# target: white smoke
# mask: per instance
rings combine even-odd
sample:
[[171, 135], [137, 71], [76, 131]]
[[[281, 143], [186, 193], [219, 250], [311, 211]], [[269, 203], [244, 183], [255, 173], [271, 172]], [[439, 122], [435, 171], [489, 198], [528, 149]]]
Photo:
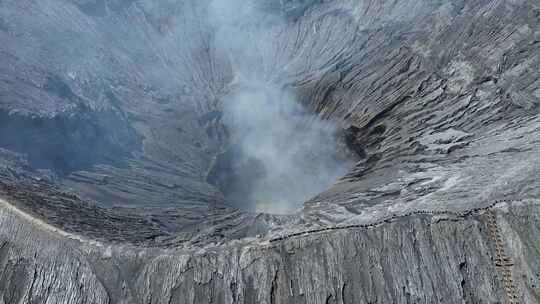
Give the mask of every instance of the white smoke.
[[222, 100], [225, 124], [228, 128], [235, 153], [231, 161], [231, 168], [250, 178], [237, 181], [230, 191], [229, 199], [233, 205], [260, 212], [279, 213], [289, 213], [299, 208], [302, 203], [328, 187], [338, 178], [346, 172], [350, 165], [336, 149], [336, 135], [337, 127], [331, 122], [322, 120], [313, 113], [309, 113], [296, 101], [292, 90], [287, 88], [285, 81], [280, 79], [284, 68], [278, 59], [279, 33], [286, 23], [279, 14], [272, 14], [262, 10], [256, 1], [248, 0], [214, 0], [210, 6], [210, 18], [216, 29], [215, 43], [224, 56], [228, 56], [231, 62], [234, 78], [230, 86], [230, 92]]

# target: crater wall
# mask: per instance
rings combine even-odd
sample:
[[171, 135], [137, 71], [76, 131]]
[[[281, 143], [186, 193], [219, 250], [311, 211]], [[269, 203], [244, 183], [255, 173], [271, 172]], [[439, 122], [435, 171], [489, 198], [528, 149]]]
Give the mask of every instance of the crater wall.
[[[0, 2], [0, 193], [0, 303], [501, 303], [509, 297], [503, 285], [510, 280], [520, 303], [539, 302], [538, 216], [540, 131], [538, 108], [540, 97], [540, 6], [533, 1], [500, 0], [396, 1], [253, 1], [264, 17], [251, 21], [264, 26], [264, 32], [247, 29], [249, 56], [231, 56], [216, 44], [216, 27], [208, 18], [210, 1], [119, 1], [8, 0]], [[352, 169], [305, 203], [297, 212], [285, 216], [242, 211], [231, 206], [215, 182], [208, 183], [209, 172], [228, 144], [227, 130], [220, 121], [224, 98], [235, 88], [239, 61], [247, 75], [256, 71], [258, 78], [286, 89], [304, 109], [322, 121], [331, 121], [343, 136], [335, 149], [355, 155]], [[368, 229], [340, 230], [269, 242], [282, 236], [331, 227], [382, 222]], [[505, 199], [493, 208], [502, 244], [493, 243], [486, 207]], [[510, 261], [510, 276], [501, 273], [494, 247], [503, 245]], [[473, 209], [464, 218], [447, 215]]]

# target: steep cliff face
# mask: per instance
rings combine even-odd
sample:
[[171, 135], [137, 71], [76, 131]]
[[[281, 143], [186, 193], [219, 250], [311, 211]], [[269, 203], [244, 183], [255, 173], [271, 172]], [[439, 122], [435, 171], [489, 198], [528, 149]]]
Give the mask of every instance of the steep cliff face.
[[[540, 303], [540, 179], [540, 116], [540, 5], [532, 1], [407, 1], [249, 1], [249, 10], [235, 10], [239, 1], [166, 1], [76, 0], [18, 1], [0, 1], [0, 270], [0, 303], [497, 303]], [[291, 164], [310, 160], [316, 172], [337, 172], [320, 165], [343, 157], [350, 170], [306, 201], [297, 211], [282, 215], [253, 212], [236, 198], [251, 195], [259, 185], [257, 160], [237, 162], [229, 160], [247, 151], [246, 143], [237, 144], [233, 128], [227, 121], [231, 103], [245, 97], [236, 93], [253, 84], [263, 83], [284, 100], [302, 105], [302, 110], [281, 108], [291, 118], [300, 117], [328, 140], [309, 141], [325, 144], [325, 158], [303, 152]], [[231, 186], [258, 182], [253, 186], [231, 195]]]
[[[271, 242], [252, 238], [223, 245], [213, 245], [189, 250], [148, 248], [126, 244], [101, 243], [60, 231], [56, 228], [35, 220], [21, 219], [22, 215], [4, 207], [2, 213], [2, 285], [4, 303], [395, 303], [500, 303], [513, 294], [523, 303], [536, 303], [539, 299], [540, 269], [536, 236], [539, 231], [538, 201], [525, 200], [501, 203], [489, 210], [482, 210], [462, 216], [421, 214], [406, 216], [367, 227], [317, 233]], [[490, 233], [490, 212], [494, 212], [500, 241]], [[497, 261], [497, 248], [502, 248], [504, 255]]]

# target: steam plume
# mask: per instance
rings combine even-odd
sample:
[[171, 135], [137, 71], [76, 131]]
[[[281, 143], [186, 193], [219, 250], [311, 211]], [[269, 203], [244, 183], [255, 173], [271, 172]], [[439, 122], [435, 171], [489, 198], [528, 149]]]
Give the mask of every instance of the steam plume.
[[223, 55], [230, 58], [234, 79], [230, 85], [230, 92], [222, 100], [225, 124], [229, 130], [231, 147], [228, 153], [229, 168], [232, 172], [225, 192], [232, 204], [247, 209], [264, 212], [279, 213], [288, 213], [300, 207], [302, 203], [326, 188], [341, 175], [345, 173], [350, 163], [338, 154], [335, 136], [337, 128], [333, 123], [319, 119], [315, 114], [309, 113], [295, 100], [293, 92], [283, 80], [283, 65], [277, 58], [279, 54], [279, 33], [285, 22], [279, 14], [273, 14], [259, 2], [242, 0], [214, 0], [210, 6], [210, 18], [216, 29], [215, 43]]

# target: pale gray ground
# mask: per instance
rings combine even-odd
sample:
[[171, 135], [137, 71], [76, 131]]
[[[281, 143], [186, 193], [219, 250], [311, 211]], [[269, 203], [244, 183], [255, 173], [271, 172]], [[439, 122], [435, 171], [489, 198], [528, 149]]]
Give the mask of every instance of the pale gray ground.
[[228, 140], [221, 116], [221, 98], [231, 92], [234, 81], [231, 60], [215, 46], [214, 29], [205, 10], [208, 1], [92, 0], [0, 0], [0, 296], [0, 303], [495, 303], [506, 303], [506, 294], [494, 262], [494, 252], [484, 210], [462, 217], [422, 214], [400, 217], [368, 229], [342, 230], [271, 242], [272, 238], [321, 227], [375, 222], [392, 214], [403, 215], [413, 211], [459, 211], [488, 206], [495, 200], [508, 200], [494, 207], [507, 255], [513, 260], [512, 277], [521, 303], [540, 303], [540, 115], [540, 2], [509, 0], [377, 1], [363, 0], [295, 1], [260, 1], [262, 13], [282, 21], [248, 42], [260, 51], [254, 60], [264, 72], [262, 79], [279, 79], [309, 111], [338, 124], [343, 137], [335, 143], [341, 152], [354, 154], [357, 161], [346, 175], [305, 203], [302, 209], [291, 215], [267, 215], [230, 208], [221, 190], [206, 181]]

